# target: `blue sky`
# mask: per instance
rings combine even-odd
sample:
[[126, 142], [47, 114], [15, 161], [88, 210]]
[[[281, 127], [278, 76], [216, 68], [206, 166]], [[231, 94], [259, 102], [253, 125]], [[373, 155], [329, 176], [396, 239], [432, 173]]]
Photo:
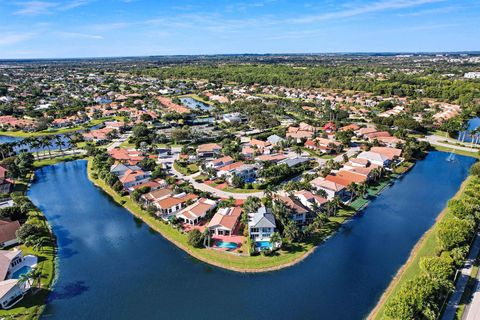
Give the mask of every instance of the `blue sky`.
[[105, 0], [42, 0], [34, 1], [12, 0], [0, 0], [0, 58], [42, 58], [190, 54], [244, 53], [392, 52], [480, 50], [480, 0], [324, 0], [312, 1], [267, 0], [221, 1]]

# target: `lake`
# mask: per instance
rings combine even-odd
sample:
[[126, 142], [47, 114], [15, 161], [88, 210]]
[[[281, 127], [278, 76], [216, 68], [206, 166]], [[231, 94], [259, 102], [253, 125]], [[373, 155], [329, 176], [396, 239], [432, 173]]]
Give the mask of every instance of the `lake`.
[[[23, 140], [23, 138], [19, 137], [14, 137], [2, 135], [0, 135], [0, 144], [4, 143], [8, 143], [15, 142]], [[30, 148], [29, 146], [23, 145], [21, 146], [17, 146], [13, 149], [18, 152], [19, 150], [24, 149], [29, 152], [44, 151], [48, 150], [48, 148]], [[61, 148], [65, 149], [68, 145], [69, 139], [62, 134], [58, 135], [62, 138], [62, 140], [66, 145]], [[59, 148], [55, 140], [52, 141], [52, 146], [49, 148], [52, 150], [58, 150]]]
[[180, 100], [182, 104], [191, 109], [195, 109], [203, 111], [207, 111], [211, 110], [212, 106], [209, 105], [197, 100], [190, 97], [181, 97]]
[[343, 227], [304, 261], [292, 267], [273, 272], [257, 274], [241, 274], [220, 269], [198, 261], [167, 241], [116, 203], [87, 179], [85, 161], [68, 162], [39, 169], [29, 192], [32, 201], [45, 213], [58, 239], [58, 278], [44, 314], [44, 319], [290, 319], [361, 319], [369, 313], [422, 234], [431, 227], [448, 200], [455, 194], [475, 159], [458, 155], [453, 162], [446, 161], [448, 153], [432, 152], [423, 161], [419, 161], [412, 170], [379, 195], [368, 207]]

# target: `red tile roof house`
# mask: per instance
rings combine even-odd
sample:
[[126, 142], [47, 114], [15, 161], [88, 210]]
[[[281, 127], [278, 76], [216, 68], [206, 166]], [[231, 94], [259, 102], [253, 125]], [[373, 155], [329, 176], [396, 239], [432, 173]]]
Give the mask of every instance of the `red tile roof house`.
[[313, 210], [314, 206], [314, 202], [316, 204], [318, 208], [322, 208], [322, 207], [328, 200], [318, 195], [306, 190], [302, 190], [295, 193], [295, 197], [305, 206], [310, 209]]
[[161, 218], [167, 219], [185, 207], [189, 203], [196, 200], [198, 196], [194, 194], [188, 194], [183, 193], [167, 197], [153, 203], [153, 205], [158, 208], [157, 215], [163, 217]]
[[235, 161], [234, 160], [233, 158], [229, 156], [224, 156], [226, 157], [223, 157], [209, 161], [206, 165], [207, 168], [212, 168], [217, 169], [224, 166], [231, 164]]
[[405, 140], [400, 139], [396, 137], [376, 137], [377, 141], [382, 145], [386, 146], [387, 147], [392, 147], [394, 148], [401, 144], [405, 144]]
[[303, 225], [307, 223], [307, 219], [310, 219], [309, 214], [310, 212], [308, 208], [303, 205], [300, 201], [292, 197], [288, 196], [277, 196], [274, 202], [280, 202], [284, 204], [290, 211], [292, 215], [291, 218], [297, 225]]
[[151, 174], [150, 172], [146, 172], [142, 170], [134, 170], [128, 169], [123, 176], [119, 177], [119, 181], [123, 184], [124, 189], [128, 190], [133, 187], [139, 185], [143, 184], [148, 181], [149, 181]]
[[182, 220], [186, 224], [193, 226], [198, 224], [201, 219], [205, 218], [205, 216], [216, 208], [216, 202], [213, 200], [204, 198], [198, 199], [198, 201], [182, 210], [176, 214], [176, 217]]
[[380, 138], [391, 137], [390, 133], [386, 131], [381, 131], [379, 132], [375, 132], [367, 134], [366, 134], [363, 136], [369, 140], [369, 141], [373, 141], [376, 139]]
[[336, 131], [337, 129], [336, 125], [332, 122], [329, 122], [325, 124], [322, 128], [323, 131], [327, 133], [332, 133]]
[[98, 129], [83, 133], [82, 135], [85, 140], [88, 141], [104, 141], [108, 140], [108, 134], [114, 130], [115, 129], [107, 128], [100, 128], [102, 129]]
[[150, 188], [150, 191], [154, 191], [159, 189], [167, 187], [168, 185], [166, 181], [162, 179], [158, 179], [154, 180], [150, 180], [143, 183], [135, 186], [131, 188], [130, 189], [129, 191], [137, 190], [143, 187], [147, 187]]
[[229, 208], [220, 208], [215, 214], [210, 221], [207, 226], [211, 234], [216, 235], [220, 235], [227, 236], [234, 235], [235, 231], [239, 225], [241, 215], [242, 211], [241, 207], [231, 207]]
[[7, 247], [18, 244], [18, 240], [16, 236], [16, 232], [19, 228], [20, 230], [20, 225], [19, 221], [14, 221], [10, 222], [6, 221], [1, 221], [0, 219], [0, 247], [4, 248]]
[[6, 194], [10, 193], [12, 189], [14, 184], [12, 180], [8, 178], [7, 179], [7, 174], [8, 170], [1, 166], [0, 167], [0, 194]]
[[255, 149], [261, 154], [270, 154], [271, 152], [272, 147], [273, 147], [271, 143], [267, 141], [264, 141], [256, 139], [251, 139], [247, 144], [247, 145], [252, 147], [255, 151]]
[[135, 165], [139, 162], [145, 158], [141, 153], [141, 152], [134, 149], [115, 148], [109, 151], [109, 155], [116, 160], [133, 165]]
[[402, 150], [397, 148], [383, 147], [373, 147], [369, 150], [372, 152], [375, 152], [384, 156], [387, 157], [388, 160], [392, 161], [397, 159], [401, 156]]
[[326, 192], [328, 201], [329, 200], [335, 197], [333, 196], [338, 196], [342, 197], [346, 194], [346, 189], [345, 189], [347, 185], [328, 180], [324, 178], [320, 177], [318, 177], [311, 181], [310, 183], [315, 189], [319, 190], [323, 190]]
[[323, 153], [331, 153], [335, 150], [330, 146], [333, 145], [338, 146], [340, 143], [336, 141], [323, 138], [317, 138], [315, 139], [309, 139], [305, 142], [304, 146], [309, 149], [319, 151]]
[[360, 127], [358, 125], [354, 124], [350, 124], [345, 126], [344, 126], [339, 129], [339, 131], [356, 131], [360, 129]]
[[169, 197], [173, 194], [173, 190], [170, 188], [167, 187], [159, 189], [150, 191], [150, 192], [141, 196], [141, 199], [146, 206], [151, 205], [161, 200]]
[[206, 143], [208, 144], [203, 144], [198, 146], [196, 152], [198, 157], [204, 158], [204, 157], [208, 158], [212, 158], [220, 154], [221, 150], [221, 146], [219, 144], [215, 143]]

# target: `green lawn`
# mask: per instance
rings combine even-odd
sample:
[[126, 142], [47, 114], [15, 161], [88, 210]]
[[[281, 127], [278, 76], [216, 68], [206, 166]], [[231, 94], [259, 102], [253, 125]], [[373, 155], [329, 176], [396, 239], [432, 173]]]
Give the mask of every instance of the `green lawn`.
[[480, 159], [480, 151], [478, 152], [469, 152], [461, 150], [455, 149], [453, 149], [449, 147], [445, 147], [437, 145], [433, 145], [432, 143], [431, 147], [435, 150], [449, 153], [452, 152], [456, 154], [473, 157], [479, 159]]
[[[53, 281], [55, 274], [56, 241], [53, 234], [49, 233], [50, 241], [43, 247], [41, 251], [36, 251], [29, 247], [22, 245], [20, 247], [24, 255], [34, 255], [38, 257], [37, 269], [41, 271], [40, 287], [37, 292], [30, 290], [22, 300], [11, 309], [7, 310], [0, 310], [0, 318], [5, 319], [38, 319], [43, 311], [47, 297], [50, 292], [50, 287]], [[36, 210], [30, 212], [28, 215], [28, 222], [41, 225], [48, 229], [48, 222], [41, 212]], [[16, 191], [20, 193], [25, 193], [27, 184], [23, 182], [16, 182], [16, 186], [21, 185], [22, 187]]]
[[[435, 249], [438, 245], [437, 236], [437, 227], [439, 222], [449, 216], [450, 216], [450, 213], [446, 207], [438, 217], [436, 222], [429, 231], [426, 232], [413, 249], [411, 254], [408, 260], [392, 281], [375, 308], [370, 315], [368, 319], [383, 319], [383, 314], [385, 306], [388, 302], [401, 288], [408, 280], [412, 279], [420, 273], [420, 268], [419, 264], [421, 257], [435, 256]], [[455, 198], [460, 197], [463, 191], [472, 177], [468, 177], [463, 183], [460, 189], [454, 197]]]
[[106, 117], [108, 118], [94, 119], [85, 124], [69, 128], [54, 129], [50, 129], [42, 131], [34, 132], [12, 131], [0, 131], [0, 135], [15, 137], [23, 137], [21, 138], [30, 137], [36, 137], [48, 135], [53, 135], [70, 133], [78, 131], [87, 128], [95, 126], [109, 120], [115, 120], [122, 119], [122, 117]]
[[75, 160], [82, 159], [86, 156], [83, 155], [65, 155], [67, 156], [55, 157], [55, 158], [39, 160], [34, 162], [34, 166], [35, 168], [39, 168], [45, 166], [52, 165], [60, 162], [71, 161]]

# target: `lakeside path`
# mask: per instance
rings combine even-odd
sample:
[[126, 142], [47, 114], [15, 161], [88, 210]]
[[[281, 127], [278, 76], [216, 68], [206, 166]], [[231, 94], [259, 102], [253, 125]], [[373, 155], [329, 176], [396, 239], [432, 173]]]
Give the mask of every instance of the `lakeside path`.
[[[447, 207], [445, 207], [437, 217], [435, 222], [432, 226], [420, 239], [415, 245], [410, 254], [410, 255], [404, 265], [402, 265], [380, 298], [376, 305], [369, 314], [367, 319], [382, 319], [385, 306], [389, 299], [400, 289], [403, 284], [414, 276], [419, 271], [419, 263], [421, 258], [427, 256], [434, 254], [433, 249], [436, 244], [436, 229], [439, 222], [443, 220], [448, 213]], [[463, 182], [456, 194], [451, 198], [454, 199], [460, 197], [471, 178], [467, 177]]]
[[[460, 278], [456, 282], [455, 286], [455, 290], [450, 297], [443, 314], [441, 318], [443, 320], [451, 320], [455, 319], [456, 313], [458, 307], [466, 286], [470, 278], [472, 271], [474, 262], [480, 251], [480, 233], [477, 231], [476, 237], [468, 256], [460, 272]], [[478, 313], [480, 309], [479, 301], [475, 301], [477, 302], [472, 303], [473, 307], [468, 309], [472, 311], [472, 315]], [[472, 319], [477, 318], [475, 315]]]
[[[455, 149], [467, 152], [471, 152], [474, 153], [479, 152], [479, 149], [467, 147], [468, 143], [463, 143], [464, 146], [458, 145], [456, 145], [456, 143], [460, 143], [456, 140], [436, 135], [428, 135], [424, 137], [426, 138], [421, 138], [418, 140], [422, 141], [426, 141], [433, 145], [436, 145], [441, 146], [446, 148]], [[446, 143], [441, 141], [448, 141], [451, 143]]]

